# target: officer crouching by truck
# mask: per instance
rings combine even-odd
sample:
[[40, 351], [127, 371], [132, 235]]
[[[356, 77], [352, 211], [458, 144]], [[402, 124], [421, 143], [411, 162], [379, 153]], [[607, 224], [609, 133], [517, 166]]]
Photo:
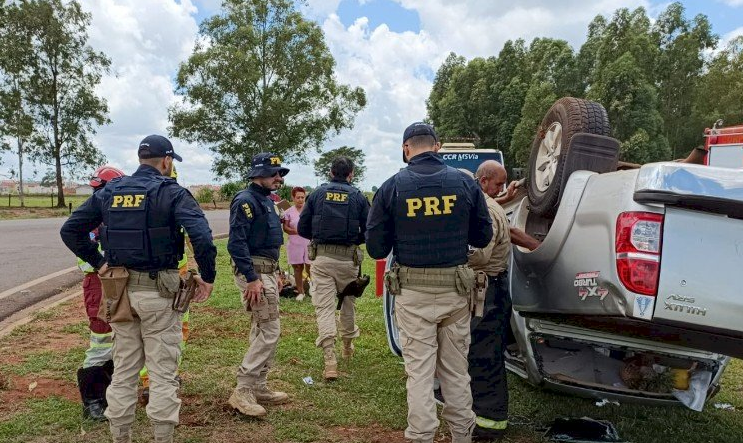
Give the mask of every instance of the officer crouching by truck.
[[468, 244], [477, 247], [485, 247], [491, 240], [493, 233], [483, 194], [474, 181], [457, 169], [446, 166], [438, 152], [440, 146], [433, 127], [419, 121], [409, 126], [403, 134], [403, 158], [409, 165], [383, 184], [375, 195], [367, 223], [367, 252], [375, 259], [385, 258], [392, 251], [397, 263], [386, 277], [388, 289], [395, 296], [395, 310], [407, 375], [408, 426], [404, 437], [415, 442], [432, 443], [439, 424], [433, 395], [434, 375], [437, 371], [446, 402], [442, 413], [451, 431], [453, 443], [470, 443], [475, 423], [467, 364], [470, 333], [470, 298], [475, 290], [475, 274], [467, 265]]
[[[195, 199], [170, 177], [174, 159], [180, 161], [169, 140], [159, 135], [151, 135], [141, 141], [138, 151], [140, 166], [132, 176], [113, 179], [78, 208], [61, 227], [61, 237], [67, 247], [98, 271], [102, 283], [106, 317], [114, 332], [113, 347], [114, 372], [112, 381], [106, 393], [107, 407], [105, 414], [115, 443], [131, 443], [131, 426], [135, 419], [138, 373], [146, 363], [151, 379], [151, 398], [146, 410], [152, 423], [155, 443], [172, 443], [174, 428], [178, 423], [181, 402], [177, 395], [178, 384], [176, 378], [181, 336], [179, 313], [172, 306], [181, 286], [177, 264], [182, 255], [184, 242], [181, 227], [188, 233], [195, 250], [195, 257], [202, 274], [195, 277], [198, 287], [193, 301], [200, 302], [209, 298], [216, 273], [215, 266], [216, 251], [209, 226]], [[95, 244], [89, 241], [89, 232], [101, 224], [100, 235], [104, 256], [99, 253]]]
[[[487, 279], [483, 313], [473, 317], [471, 323], [471, 341], [468, 358], [473, 400], [473, 409], [477, 416], [474, 439], [488, 441], [502, 437], [507, 427], [508, 419], [508, 400], [507, 377], [503, 353], [505, 349], [507, 333], [512, 309], [508, 283], [508, 262], [512, 243], [534, 250], [539, 246], [539, 241], [518, 229], [509, 227], [507, 215], [496, 199], [507, 180], [506, 169], [495, 160], [489, 160], [482, 163], [477, 170], [475, 178], [485, 196], [489, 214], [493, 222], [493, 239], [486, 247], [473, 250], [469, 258], [469, 264], [476, 271], [484, 273]], [[513, 195], [513, 191], [509, 191], [506, 195]]]

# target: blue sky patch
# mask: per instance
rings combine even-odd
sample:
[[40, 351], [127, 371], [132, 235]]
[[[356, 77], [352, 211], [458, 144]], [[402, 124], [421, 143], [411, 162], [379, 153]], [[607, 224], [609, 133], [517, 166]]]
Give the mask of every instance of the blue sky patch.
[[338, 7], [337, 14], [344, 26], [350, 27], [358, 17], [367, 17], [369, 21], [369, 28], [374, 29], [385, 23], [392, 32], [400, 32], [411, 31], [417, 34], [420, 30], [420, 21], [417, 11], [406, 9], [396, 2], [389, 0], [368, 0], [362, 4], [357, 0], [342, 0]]

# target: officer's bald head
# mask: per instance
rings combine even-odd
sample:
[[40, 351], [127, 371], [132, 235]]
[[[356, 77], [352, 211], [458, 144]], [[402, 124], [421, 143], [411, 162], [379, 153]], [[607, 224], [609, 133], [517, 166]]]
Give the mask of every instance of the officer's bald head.
[[477, 180], [484, 192], [491, 197], [495, 198], [503, 189], [503, 187], [507, 180], [507, 173], [505, 169], [501, 164], [494, 160], [488, 160], [479, 165], [476, 174]]

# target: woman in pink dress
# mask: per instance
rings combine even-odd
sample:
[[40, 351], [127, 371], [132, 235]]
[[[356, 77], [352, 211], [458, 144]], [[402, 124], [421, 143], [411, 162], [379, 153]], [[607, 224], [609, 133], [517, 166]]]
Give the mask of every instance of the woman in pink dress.
[[287, 252], [288, 263], [293, 267], [297, 292], [296, 300], [300, 301], [304, 299], [305, 295], [303, 276], [305, 268], [308, 276], [310, 272], [310, 262], [308, 256], [308, 246], [311, 241], [298, 235], [297, 226], [305, 201], [306, 193], [305, 189], [301, 187], [294, 187], [291, 193], [294, 206], [285, 211], [283, 229], [289, 236], [288, 244], [286, 248]]

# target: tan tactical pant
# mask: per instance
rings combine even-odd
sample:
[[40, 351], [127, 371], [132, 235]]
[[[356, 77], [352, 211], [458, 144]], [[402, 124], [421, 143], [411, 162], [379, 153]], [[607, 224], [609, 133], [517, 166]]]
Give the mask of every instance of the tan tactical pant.
[[130, 271], [128, 291], [131, 308], [137, 315], [132, 322], [119, 322], [111, 323], [113, 334], [113, 350], [114, 372], [112, 381], [106, 392], [107, 407], [105, 414], [112, 429], [125, 429], [130, 427], [135, 419], [135, 408], [137, 401], [137, 388], [140, 370], [145, 364], [149, 370], [150, 382], [150, 399], [146, 409], [147, 415], [154, 424], [178, 424], [181, 401], [176, 395], [179, 385], [175, 378], [181, 351], [182, 328], [179, 316], [171, 307], [172, 299], [160, 296], [155, 281], [149, 278], [148, 274]]
[[[351, 282], [357, 278], [358, 272], [358, 266], [354, 265], [352, 259], [341, 260], [323, 255], [318, 255], [311, 263], [311, 282], [310, 292], [315, 310], [318, 328], [318, 337], [315, 343], [317, 347], [333, 346], [337, 335], [336, 316], [337, 295]], [[355, 322], [355, 297], [345, 297], [340, 312], [340, 330], [341, 338], [346, 339], [358, 338], [360, 331]]]
[[[280, 333], [279, 306], [278, 308], [279, 299], [277, 282], [275, 273], [268, 274], [258, 274], [263, 284], [264, 294], [265, 299], [263, 305], [251, 307], [251, 328], [249, 338], [249, 347], [237, 372], [237, 388], [245, 387], [250, 388], [256, 386], [265, 386], [268, 373], [273, 365]], [[243, 305], [247, 309], [246, 301], [241, 297], [248, 283], [242, 275], [237, 275], [234, 280], [240, 291], [240, 295]]]
[[468, 305], [468, 299], [460, 295], [452, 288], [413, 286], [402, 287], [402, 293], [395, 297], [395, 311], [407, 376], [408, 427], [405, 431], [405, 437], [416, 442], [432, 443], [439, 424], [433, 393], [435, 374], [438, 374], [445, 403], [442, 416], [447, 422], [451, 431], [453, 443], [469, 443], [476, 416], [473, 411], [467, 358], [470, 341], [470, 316], [466, 316], [448, 326], [440, 327], [439, 323]]

